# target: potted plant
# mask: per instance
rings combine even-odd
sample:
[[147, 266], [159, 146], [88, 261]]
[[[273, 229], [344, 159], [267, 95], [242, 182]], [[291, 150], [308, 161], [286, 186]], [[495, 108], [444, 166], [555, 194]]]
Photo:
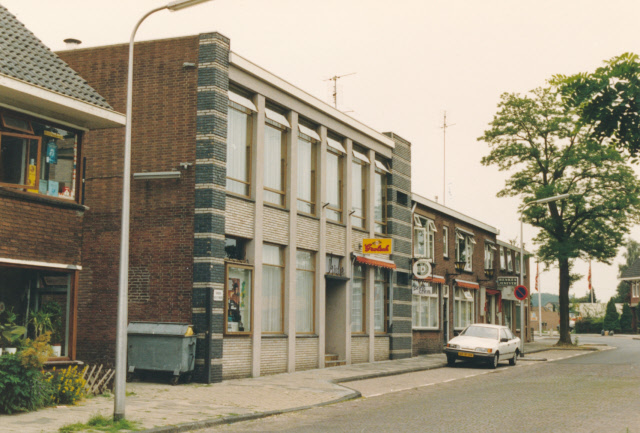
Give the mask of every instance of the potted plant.
[[51, 327], [46, 330], [51, 331], [51, 345], [53, 349], [53, 357], [61, 357], [63, 336], [62, 338], [63, 324], [63, 310], [59, 303], [55, 301], [50, 301], [45, 303], [41, 307], [41, 311], [48, 314]]
[[4, 348], [4, 352], [11, 354], [17, 352], [16, 344], [25, 333], [26, 332], [26, 328], [15, 323], [17, 316], [12, 309], [4, 311], [5, 319], [0, 322], [0, 342], [2, 342]]

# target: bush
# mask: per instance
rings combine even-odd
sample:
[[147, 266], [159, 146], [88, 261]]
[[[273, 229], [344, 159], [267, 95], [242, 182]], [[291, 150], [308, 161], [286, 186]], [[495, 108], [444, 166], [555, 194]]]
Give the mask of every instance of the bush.
[[617, 312], [614, 298], [611, 298], [607, 304], [605, 317], [604, 318], [603, 329], [606, 331], [611, 331], [620, 332], [620, 326], [619, 315]]
[[83, 377], [84, 369], [79, 371], [77, 366], [71, 366], [66, 369], [56, 371], [55, 369], [47, 374], [46, 380], [52, 389], [51, 400], [51, 404], [74, 404], [83, 398], [85, 394], [84, 388], [86, 383]]
[[587, 316], [576, 321], [575, 326], [575, 331], [577, 334], [594, 333], [599, 334], [603, 328], [603, 318], [595, 318]]
[[0, 413], [10, 414], [16, 412], [36, 410], [47, 405], [50, 401], [51, 391], [49, 385], [45, 380], [44, 375], [41, 369], [24, 365], [20, 356], [16, 354], [6, 354], [0, 357]]
[[633, 314], [631, 309], [629, 303], [625, 302], [622, 309], [622, 313], [620, 317], [620, 328], [623, 333], [632, 333], [632, 318]]

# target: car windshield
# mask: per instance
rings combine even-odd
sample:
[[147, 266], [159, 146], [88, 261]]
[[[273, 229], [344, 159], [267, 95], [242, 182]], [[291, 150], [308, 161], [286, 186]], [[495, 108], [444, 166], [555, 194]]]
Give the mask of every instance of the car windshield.
[[483, 338], [494, 339], [498, 339], [498, 329], [480, 326], [470, 326], [460, 335]]

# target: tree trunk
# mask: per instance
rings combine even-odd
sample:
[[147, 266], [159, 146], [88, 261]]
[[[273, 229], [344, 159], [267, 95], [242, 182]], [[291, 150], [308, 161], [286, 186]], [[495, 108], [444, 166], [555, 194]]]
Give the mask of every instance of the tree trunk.
[[560, 335], [558, 343], [572, 344], [570, 333], [569, 320], [569, 299], [570, 277], [569, 259], [560, 259], [559, 262], [559, 301]]

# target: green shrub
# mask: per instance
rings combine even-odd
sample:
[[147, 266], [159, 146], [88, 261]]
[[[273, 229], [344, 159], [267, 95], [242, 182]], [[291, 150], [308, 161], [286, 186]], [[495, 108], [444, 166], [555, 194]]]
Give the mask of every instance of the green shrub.
[[0, 413], [10, 414], [16, 412], [36, 410], [47, 405], [51, 397], [51, 389], [45, 378], [41, 369], [23, 365], [21, 357], [16, 354], [6, 354], [0, 357]]
[[84, 369], [79, 371], [77, 366], [71, 366], [66, 369], [60, 370], [55, 369], [51, 372], [47, 373], [46, 381], [50, 386], [52, 390], [51, 399], [51, 404], [74, 404], [83, 398], [85, 394], [84, 389], [86, 382], [83, 378]]
[[607, 304], [606, 309], [606, 313], [604, 319], [603, 329], [606, 331], [611, 331], [620, 332], [620, 326], [619, 315], [617, 312], [615, 304], [615, 299], [611, 298]]
[[632, 318], [633, 314], [631, 309], [629, 303], [625, 302], [622, 309], [622, 313], [620, 317], [620, 324], [621, 332], [626, 333], [632, 333]]
[[577, 334], [594, 333], [598, 334], [602, 331], [603, 327], [603, 318], [595, 318], [588, 316], [575, 321], [575, 331]]

